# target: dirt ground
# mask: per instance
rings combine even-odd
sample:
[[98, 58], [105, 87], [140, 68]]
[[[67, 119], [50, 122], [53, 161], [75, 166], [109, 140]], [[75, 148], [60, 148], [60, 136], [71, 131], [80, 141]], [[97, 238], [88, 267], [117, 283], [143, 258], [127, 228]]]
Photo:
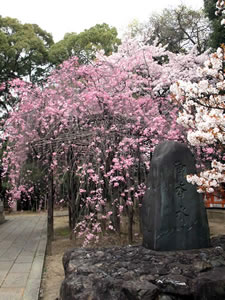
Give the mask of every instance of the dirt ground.
[[40, 293], [40, 299], [47, 300], [53, 300], [58, 299], [59, 292], [60, 286], [64, 276], [64, 272], [62, 262], [62, 257], [65, 251], [71, 248], [76, 247], [76, 242], [69, 239], [68, 220], [68, 216], [59, 216], [54, 218], [54, 240], [52, 243], [52, 255], [46, 255], [45, 263], [43, 273], [42, 281], [42, 285]]
[[[65, 216], [66, 212], [67, 211], [59, 213], [62, 215], [54, 217], [54, 231], [55, 233], [54, 240], [52, 243], [52, 255], [47, 255], [46, 258], [43, 274], [40, 300], [54, 300], [59, 299], [59, 292], [62, 280], [64, 279], [64, 272], [62, 262], [62, 257], [65, 251], [71, 248], [81, 246], [81, 240], [69, 240], [68, 220], [68, 216]], [[225, 234], [225, 210], [212, 210], [208, 212], [209, 223], [210, 229], [210, 235], [213, 236]], [[114, 235], [109, 237], [101, 241], [101, 246], [105, 246], [118, 244], [122, 245], [127, 243], [127, 239], [125, 235], [119, 239]], [[141, 243], [141, 237], [136, 234], [136, 243]]]

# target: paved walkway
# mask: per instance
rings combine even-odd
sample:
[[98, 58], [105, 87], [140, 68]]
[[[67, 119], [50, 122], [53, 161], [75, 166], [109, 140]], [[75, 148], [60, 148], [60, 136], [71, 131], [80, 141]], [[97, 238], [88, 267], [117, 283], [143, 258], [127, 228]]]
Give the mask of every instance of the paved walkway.
[[13, 215], [11, 216], [6, 216], [6, 222], [0, 225], [0, 300], [38, 300], [43, 266], [44, 262], [47, 240], [47, 215]]

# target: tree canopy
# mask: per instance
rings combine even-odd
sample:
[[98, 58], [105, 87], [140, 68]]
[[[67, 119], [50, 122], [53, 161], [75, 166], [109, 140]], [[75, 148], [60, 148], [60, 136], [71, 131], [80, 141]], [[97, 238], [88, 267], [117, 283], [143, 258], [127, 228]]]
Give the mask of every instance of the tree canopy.
[[16, 19], [8, 17], [4, 18], [0, 16], [0, 96], [2, 112], [6, 113], [9, 107], [14, 105], [16, 99], [10, 93], [10, 81], [16, 78], [25, 78], [29, 81], [36, 83], [41, 81], [46, 78], [50, 70], [64, 61], [73, 56], [77, 56], [80, 63], [86, 63], [94, 58], [96, 51], [102, 49], [108, 55], [117, 50], [120, 40], [117, 36], [117, 32], [116, 28], [104, 23], [93, 27], [78, 34], [74, 33], [66, 33], [64, 39], [55, 44], [51, 35], [35, 24], [22, 24]]
[[35, 24], [22, 24], [16, 19], [5, 17], [7, 18], [0, 17], [0, 54], [1, 58], [0, 63], [0, 74], [1, 82], [20, 77], [29, 76], [29, 79], [33, 82], [39, 79], [46, 72], [45, 68], [48, 61], [48, 50], [53, 43], [52, 36]]
[[118, 46], [121, 42], [117, 35], [117, 31], [115, 27], [110, 27], [108, 24], [104, 23], [102, 24], [98, 24], [78, 34], [76, 33], [69, 33], [65, 34], [64, 39], [56, 43], [50, 48], [49, 55], [50, 59], [52, 63], [57, 65], [70, 58], [73, 56], [77, 56], [80, 63], [86, 63], [91, 60], [95, 58], [95, 54], [97, 50], [104, 50], [105, 55], [109, 55], [113, 52], [117, 50]]
[[217, 5], [217, 0], [204, 0], [204, 9], [205, 13], [208, 17], [210, 21], [211, 27], [211, 31], [212, 31], [210, 35], [209, 46], [213, 48], [213, 49], [217, 49], [221, 44], [225, 43], [225, 28], [221, 23], [221, 22], [223, 18], [222, 14], [220, 15], [216, 14], [217, 10], [216, 3]]
[[[4, 18], [0, 16], [0, 93], [1, 105], [5, 110], [7, 106], [13, 103], [9, 103], [13, 98], [9, 96], [9, 82], [14, 79], [28, 77], [30, 81], [35, 82], [41, 80], [46, 73], [49, 63], [48, 54], [48, 50], [53, 43], [53, 39], [51, 35], [35, 24], [22, 24], [16, 19], [8, 17]], [[6, 97], [7, 99], [7, 105], [6, 104]]]
[[132, 36], [139, 35], [143, 37], [147, 42], [151, 44], [155, 41], [164, 46], [167, 45], [167, 49], [175, 53], [184, 52], [189, 51], [192, 47], [196, 47], [199, 53], [203, 53], [207, 49], [208, 45], [208, 40], [210, 29], [209, 22], [201, 10], [194, 10], [183, 5], [181, 5], [176, 8], [168, 9], [169, 8], [164, 9], [161, 13], [156, 13], [151, 15], [147, 23], [139, 24], [135, 21], [129, 26], [129, 30]]

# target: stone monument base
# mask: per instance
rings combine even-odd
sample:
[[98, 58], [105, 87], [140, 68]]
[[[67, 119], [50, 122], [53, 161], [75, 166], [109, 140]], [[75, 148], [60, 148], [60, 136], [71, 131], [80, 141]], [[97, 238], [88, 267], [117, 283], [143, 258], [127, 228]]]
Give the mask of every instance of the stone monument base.
[[225, 300], [225, 235], [211, 239], [211, 248], [162, 252], [147, 249], [141, 246], [133, 246], [91, 249], [77, 248], [64, 253], [63, 262], [65, 273], [65, 278], [61, 285], [60, 300], [80, 300], [87, 299], [92, 300], [96, 299], [103, 300], [139, 300], [184, 300], [188, 299], [209, 300]]

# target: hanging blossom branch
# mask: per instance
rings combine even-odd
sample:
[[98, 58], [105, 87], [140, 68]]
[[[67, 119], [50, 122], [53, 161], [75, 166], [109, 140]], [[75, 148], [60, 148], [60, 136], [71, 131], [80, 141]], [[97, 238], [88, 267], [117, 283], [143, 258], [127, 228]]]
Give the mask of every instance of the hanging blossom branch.
[[201, 79], [200, 81], [194, 83], [190, 81], [186, 82], [181, 80], [171, 86], [172, 99], [181, 103], [182, 109], [179, 113], [179, 116], [177, 122], [184, 125], [188, 130], [188, 135], [187, 137], [190, 144], [194, 146], [207, 147], [205, 152], [214, 153], [215, 158], [211, 164], [211, 169], [200, 173], [199, 175], [189, 175], [187, 178], [188, 181], [198, 186], [198, 191], [212, 193], [214, 190], [222, 187], [221, 185], [225, 182], [225, 165], [223, 162], [225, 159], [224, 151], [225, 137], [225, 82], [224, 74], [225, 70], [225, 47], [223, 44], [217, 51], [217, 52], [210, 55], [208, 60], [205, 62], [204, 67], [199, 69], [198, 72]]

